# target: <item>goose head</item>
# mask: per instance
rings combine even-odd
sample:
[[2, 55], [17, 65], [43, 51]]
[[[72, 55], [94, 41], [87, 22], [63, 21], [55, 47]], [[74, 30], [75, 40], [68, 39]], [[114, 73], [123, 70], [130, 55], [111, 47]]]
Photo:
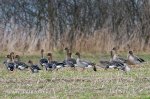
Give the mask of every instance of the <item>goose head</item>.
[[41, 49], [41, 53], [45, 52], [44, 51], [44, 49]]
[[114, 46], [112, 50], [116, 51], [118, 49], [115, 47]]
[[33, 65], [33, 61], [30, 60], [27, 62], [31, 65]]
[[52, 57], [52, 53], [48, 53], [47, 56]]
[[64, 47], [64, 50], [68, 50], [70, 49], [66, 47], [65, 49]]
[[6, 58], [10, 59], [12, 57], [10, 55], [6, 55]]
[[16, 55], [15, 58], [20, 58], [20, 56], [18, 55]]
[[10, 56], [14, 58], [14, 52], [12, 52], [11, 51]]
[[67, 48], [65, 48], [63, 49], [67, 52], [65, 53], [69, 53], [69, 48], [65, 47]]
[[49, 63], [51, 60], [52, 62], [52, 53], [48, 53], [47, 55]]
[[113, 54], [117, 54], [117, 48], [115, 46], [112, 50]]
[[16, 55], [15, 58], [17, 61], [20, 61], [20, 56], [18, 55]]
[[80, 58], [80, 53], [78, 52], [77, 51], [75, 55], [79, 57], [77, 58]]
[[129, 55], [133, 55], [133, 51], [129, 51]]

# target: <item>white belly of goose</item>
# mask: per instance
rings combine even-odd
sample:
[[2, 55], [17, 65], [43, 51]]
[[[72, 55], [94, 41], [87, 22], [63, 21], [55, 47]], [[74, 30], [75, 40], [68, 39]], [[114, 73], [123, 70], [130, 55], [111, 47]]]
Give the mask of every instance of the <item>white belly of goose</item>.
[[22, 70], [26, 68], [22, 66], [18, 66], [18, 69]]
[[88, 67], [84, 67], [87, 68], [92, 68], [94, 66], [91, 65], [86, 66]]
[[92, 68], [93, 66], [89, 64], [85, 61], [83, 61], [79, 59], [77, 59], [76, 63], [77, 61], [77, 66], [83, 68]]

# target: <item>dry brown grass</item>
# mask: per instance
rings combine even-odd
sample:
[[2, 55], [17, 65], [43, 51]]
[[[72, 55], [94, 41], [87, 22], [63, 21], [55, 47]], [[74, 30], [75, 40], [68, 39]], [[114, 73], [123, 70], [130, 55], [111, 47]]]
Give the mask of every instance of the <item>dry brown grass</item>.
[[[76, 51], [93, 52], [105, 52], [110, 51], [111, 48], [115, 46], [118, 46], [120, 51], [126, 51], [127, 49], [127, 44], [130, 44], [132, 49], [136, 51], [148, 51], [150, 48], [150, 39], [146, 46], [145, 43], [145, 39], [138, 36], [136, 32], [137, 32], [135, 29], [134, 33], [130, 37], [130, 39], [126, 34], [122, 33], [119, 33], [120, 36], [117, 40], [116, 36], [118, 36], [107, 29], [103, 29], [98, 31], [96, 31], [91, 35], [84, 37], [86, 36], [82, 34], [84, 33], [79, 33], [81, 31], [79, 31], [75, 38], [74, 36], [74, 41], [71, 43], [69, 40], [69, 31], [66, 31], [66, 33], [63, 33], [55, 42], [57, 43], [54, 43], [53, 38], [47, 30], [43, 35], [44, 31], [39, 34], [37, 34], [37, 32], [35, 28], [28, 30], [23, 28], [19, 28], [16, 26], [14, 26], [10, 31], [2, 30], [1, 28], [0, 33], [1, 37], [0, 40], [1, 44], [0, 45], [0, 49], [3, 51], [15, 51], [32, 53], [33, 52], [38, 51], [43, 48], [44, 49], [48, 51], [49, 50], [53, 51], [57, 50], [61, 50], [65, 47], [71, 47], [72, 44], [72, 49]], [[80, 34], [82, 35], [77, 35]]]

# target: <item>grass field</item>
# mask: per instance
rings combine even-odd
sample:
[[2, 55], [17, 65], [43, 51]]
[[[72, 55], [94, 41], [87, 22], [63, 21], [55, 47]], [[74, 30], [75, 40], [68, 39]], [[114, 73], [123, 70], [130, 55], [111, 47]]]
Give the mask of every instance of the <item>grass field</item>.
[[[125, 99], [129, 98], [134, 99], [150, 99], [150, 58], [150, 54], [144, 54], [146, 53], [140, 54], [139, 55], [147, 61], [149, 61], [141, 65], [140, 67], [132, 68], [131, 72], [125, 73], [121, 71], [108, 69], [107, 71], [99, 67], [97, 72], [95, 72], [89, 69], [82, 72], [78, 68], [78, 71], [74, 71], [69, 68], [65, 68], [57, 71], [50, 72], [43, 70], [38, 73], [32, 74], [29, 70], [23, 71], [16, 70], [12, 72], [6, 70], [2, 63], [4, 59], [4, 54], [1, 54], [0, 59], [1, 66], [0, 67], [0, 99], [119, 99]], [[99, 60], [105, 58], [103, 59], [107, 59], [109, 58], [107, 54], [91, 54], [85, 55], [84, 53], [83, 58], [91, 60], [98, 63]], [[39, 61], [40, 56], [38, 55], [31, 55], [29, 56], [24, 56], [23, 55], [22, 60], [27, 62], [27, 60], [32, 59], [35, 63]], [[63, 60], [63, 54], [59, 53], [60, 54], [55, 54], [55, 59], [59, 60]]]

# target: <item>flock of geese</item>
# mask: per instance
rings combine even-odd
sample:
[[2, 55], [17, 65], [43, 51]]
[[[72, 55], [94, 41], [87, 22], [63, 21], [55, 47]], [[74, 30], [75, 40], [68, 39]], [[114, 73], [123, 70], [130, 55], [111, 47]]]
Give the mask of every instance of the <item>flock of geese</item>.
[[[14, 71], [15, 69], [24, 70], [30, 68], [30, 69], [32, 73], [36, 73], [45, 68], [46, 71], [50, 71], [57, 70], [64, 67], [69, 67], [75, 70], [77, 66], [78, 67], [82, 68], [82, 70], [85, 70], [87, 68], [91, 68], [95, 71], [97, 71], [97, 68], [95, 67], [99, 66], [94, 63], [93, 62], [82, 59], [81, 60], [81, 56], [79, 52], [76, 52], [75, 54], [77, 57], [77, 59], [72, 58], [72, 54], [68, 48], [65, 48], [66, 56], [65, 60], [61, 62], [57, 61], [54, 61], [52, 57], [52, 53], [47, 53], [46, 59], [44, 56], [44, 51], [42, 48], [41, 53], [41, 59], [39, 59], [39, 62], [41, 66], [41, 69], [39, 65], [35, 64], [34, 64], [32, 60], [29, 60], [28, 63], [26, 63], [20, 60], [20, 56], [19, 55], [15, 55], [14, 52], [12, 52], [6, 56], [6, 58], [4, 62], [6, 69], [10, 71]], [[111, 59], [107, 61], [102, 61], [101, 59], [100, 64], [107, 70], [108, 68], [112, 68], [120, 70], [127, 72], [130, 71], [130, 66], [133, 65], [142, 64], [140, 63], [146, 62], [141, 58], [140, 58], [133, 54], [133, 51], [129, 50], [128, 54], [127, 59], [125, 59], [121, 57], [117, 54], [117, 48], [114, 47], [110, 52], [111, 56]]]

